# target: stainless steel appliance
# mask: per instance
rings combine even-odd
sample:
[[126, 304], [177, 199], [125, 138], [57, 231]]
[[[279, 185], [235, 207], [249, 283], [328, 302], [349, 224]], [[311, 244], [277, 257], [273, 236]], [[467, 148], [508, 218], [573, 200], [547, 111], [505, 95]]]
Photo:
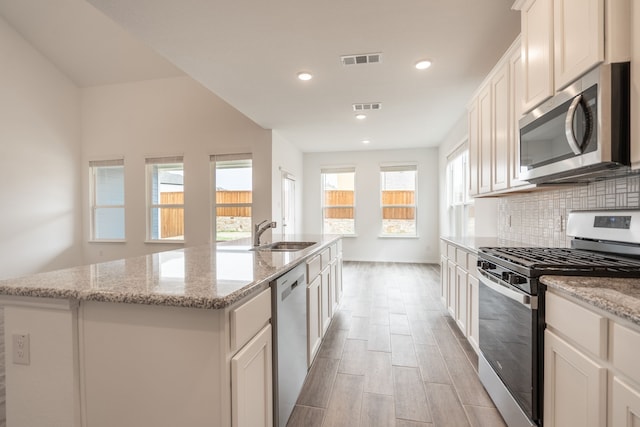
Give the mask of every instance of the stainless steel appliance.
[[271, 283], [272, 289], [272, 320], [274, 334], [273, 338], [274, 392], [274, 426], [284, 427], [289, 419], [303, 385], [307, 372], [307, 316], [306, 293], [306, 265], [302, 264], [289, 271]]
[[603, 175], [610, 175], [614, 169], [619, 173], [628, 173], [630, 160], [630, 63], [602, 64], [520, 119], [520, 178], [533, 183], [557, 183], [589, 181]]
[[544, 286], [539, 281], [539, 277], [545, 275], [579, 275], [621, 277], [640, 277], [640, 234], [640, 210], [620, 210], [616, 211], [579, 211], [570, 213], [567, 222], [567, 234], [573, 237], [570, 248], [512, 247], [481, 247], [478, 253], [478, 270], [480, 279], [479, 300], [479, 374], [482, 382], [510, 427], [542, 426], [544, 329]]

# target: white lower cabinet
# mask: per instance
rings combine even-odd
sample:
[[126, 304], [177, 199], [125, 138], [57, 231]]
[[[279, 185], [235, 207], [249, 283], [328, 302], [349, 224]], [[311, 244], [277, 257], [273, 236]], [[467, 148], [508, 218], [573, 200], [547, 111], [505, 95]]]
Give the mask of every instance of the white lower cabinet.
[[606, 425], [606, 386], [607, 371], [604, 366], [584, 354], [547, 329], [545, 336], [544, 409], [544, 419], [545, 427], [600, 427]]
[[317, 276], [307, 287], [307, 293], [308, 339], [308, 366], [310, 367], [320, 346], [322, 338], [322, 320], [320, 315], [321, 309], [321, 277]]
[[232, 418], [232, 427], [271, 427], [273, 422], [272, 367], [272, 337], [271, 326], [267, 325], [231, 359]]
[[456, 303], [457, 299], [456, 292], [457, 288], [456, 281], [456, 265], [453, 261], [449, 260], [447, 264], [448, 286], [447, 308], [451, 316], [455, 319], [456, 317]]
[[612, 426], [619, 427], [635, 427], [640, 426], [640, 394], [618, 377], [614, 375], [612, 383], [612, 406], [611, 410]]
[[467, 315], [468, 311], [467, 304], [467, 273], [462, 267], [456, 267], [456, 277], [455, 281], [456, 291], [456, 296], [455, 319], [459, 327], [463, 334], [467, 335]]
[[446, 307], [448, 307], [448, 289], [449, 285], [448, 280], [448, 261], [445, 256], [441, 256], [440, 270], [441, 274], [440, 273], [441, 295], [441, 299]]
[[322, 335], [324, 336], [329, 326], [332, 316], [332, 305], [330, 271], [330, 266], [326, 266], [320, 273], [321, 281], [320, 288], [321, 286], [321, 313]]
[[467, 278], [467, 289], [468, 309], [467, 320], [468, 324], [467, 329], [469, 342], [476, 352], [479, 352], [479, 282], [477, 278], [470, 273]]

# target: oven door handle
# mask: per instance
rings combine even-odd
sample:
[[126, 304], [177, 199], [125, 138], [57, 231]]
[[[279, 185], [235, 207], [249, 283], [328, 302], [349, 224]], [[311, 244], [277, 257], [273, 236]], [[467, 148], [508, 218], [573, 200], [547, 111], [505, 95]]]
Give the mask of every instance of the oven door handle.
[[497, 280], [488, 275], [489, 274], [479, 269], [480, 277], [480, 281], [492, 290], [521, 304], [530, 309], [537, 309], [537, 297], [528, 295], [506, 287], [498, 283]]

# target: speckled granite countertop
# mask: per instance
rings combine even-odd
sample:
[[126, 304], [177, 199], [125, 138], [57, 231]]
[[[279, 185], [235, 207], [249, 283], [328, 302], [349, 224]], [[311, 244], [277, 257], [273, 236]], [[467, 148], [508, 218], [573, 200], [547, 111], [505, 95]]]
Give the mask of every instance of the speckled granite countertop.
[[563, 276], [542, 276], [539, 280], [550, 288], [583, 301], [614, 315], [630, 321], [640, 326], [640, 279], [589, 277]]
[[476, 253], [480, 247], [526, 247], [535, 246], [535, 245], [509, 240], [497, 238], [498, 237], [460, 237], [440, 236], [440, 238], [450, 243], [468, 251]]
[[312, 246], [295, 252], [250, 251], [251, 245], [250, 239], [187, 248], [109, 262], [71, 268], [0, 281], [0, 296], [5, 295], [140, 304], [212, 309], [223, 308], [264, 287], [268, 282], [319, 252], [325, 247], [338, 240], [340, 236], [300, 235], [273, 239], [277, 240], [318, 242]]

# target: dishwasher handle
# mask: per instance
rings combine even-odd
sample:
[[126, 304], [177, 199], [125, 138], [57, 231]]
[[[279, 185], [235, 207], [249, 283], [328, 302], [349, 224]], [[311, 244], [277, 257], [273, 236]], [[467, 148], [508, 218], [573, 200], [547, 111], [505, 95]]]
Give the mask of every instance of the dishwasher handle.
[[283, 301], [289, 296], [290, 296], [294, 289], [298, 287], [299, 283], [300, 283], [304, 282], [305, 276], [301, 276], [290, 285], [286, 286], [286, 288], [280, 290], [280, 286], [287, 284], [288, 280], [281, 283], [278, 283], [279, 287], [278, 292], [280, 295], [280, 300]]

